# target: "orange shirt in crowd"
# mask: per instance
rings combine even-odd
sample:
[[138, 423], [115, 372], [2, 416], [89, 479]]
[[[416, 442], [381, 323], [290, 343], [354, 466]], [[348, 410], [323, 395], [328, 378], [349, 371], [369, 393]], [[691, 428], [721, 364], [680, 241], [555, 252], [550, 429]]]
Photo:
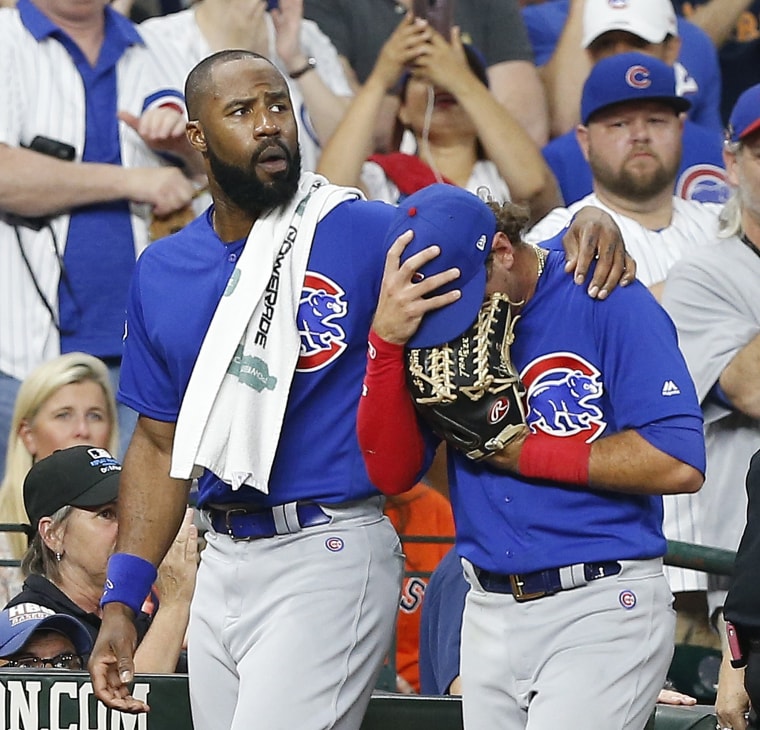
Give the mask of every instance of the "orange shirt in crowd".
[[[428, 543], [404, 542], [404, 551], [406, 555], [405, 574], [400, 602], [396, 641], [396, 671], [419, 693], [419, 672], [418, 661], [421, 606], [428, 579], [413, 574], [418, 572], [431, 573], [451, 547], [451, 543]], [[410, 490], [402, 494], [386, 498], [385, 512], [403, 540], [405, 535], [418, 536], [454, 537], [454, 523], [450, 503], [443, 495], [427, 485], [420, 483]]]

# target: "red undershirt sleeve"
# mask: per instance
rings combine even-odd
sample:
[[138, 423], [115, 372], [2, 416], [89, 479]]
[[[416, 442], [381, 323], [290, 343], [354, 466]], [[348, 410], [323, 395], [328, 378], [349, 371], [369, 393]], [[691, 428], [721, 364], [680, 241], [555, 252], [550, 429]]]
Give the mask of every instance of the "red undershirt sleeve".
[[386, 342], [371, 330], [369, 338], [367, 365], [357, 417], [357, 431], [359, 443], [370, 479], [379, 490], [386, 494], [396, 494], [406, 491], [414, 485], [423, 466], [425, 446], [418, 424], [414, 406], [406, 388], [403, 354], [405, 347]]

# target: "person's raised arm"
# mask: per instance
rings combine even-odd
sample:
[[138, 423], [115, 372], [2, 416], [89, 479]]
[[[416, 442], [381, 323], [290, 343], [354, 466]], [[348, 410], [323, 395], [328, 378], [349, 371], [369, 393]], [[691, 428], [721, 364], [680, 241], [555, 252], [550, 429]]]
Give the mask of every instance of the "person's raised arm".
[[567, 18], [553, 53], [547, 63], [538, 69], [545, 89], [549, 108], [550, 134], [552, 138], [562, 135], [574, 128], [580, 120], [580, 102], [583, 85], [591, 69], [591, 61], [587, 53], [582, 47], [583, 19], [585, 0], [570, 0]]
[[272, 10], [271, 15], [276, 31], [276, 51], [287, 67], [289, 74], [298, 74], [291, 82], [298, 85], [303, 96], [308, 113], [322, 147], [332, 138], [340, 122], [350, 105], [351, 97], [338, 95], [324, 82], [317, 68], [308, 71], [304, 71], [308, 66], [308, 59], [301, 45], [301, 30], [303, 19], [303, 0], [279, 0], [279, 7]]
[[162, 561], [179, 529], [186, 507], [191, 480], [172, 479], [169, 475], [175, 424], [158, 421], [140, 416], [123, 464], [119, 494], [120, 522], [116, 552], [110, 559], [104, 595], [102, 625], [88, 665], [96, 696], [109, 707], [128, 712], [148, 711], [148, 706], [130, 695], [128, 685], [133, 680], [136, 637], [134, 618], [143, 599], [156, 577], [156, 567]]
[[458, 28], [453, 28], [450, 44], [440, 34], [434, 33], [424, 52], [417, 60], [415, 73], [429, 80], [437, 87], [445, 89], [453, 95], [471, 119], [487, 157], [495, 164], [510, 190], [512, 200], [529, 204], [532, 223], [537, 221], [550, 210], [561, 205], [562, 200], [556, 180], [535, 143], [520, 122], [501, 104], [487, 87], [480, 82], [467, 63]]
[[743, 12], [747, 11], [753, 3], [752, 0], [709, 0], [708, 2], [696, 4], [688, 17], [690, 21], [704, 30], [708, 35], [718, 50], [729, 38]]
[[369, 77], [359, 90], [330, 141], [323, 149], [317, 171], [333, 183], [341, 185], [359, 186], [362, 165], [374, 150], [374, 131], [376, 122], [389, 92], [400, 78], [406, 66], [416, 59], [423, 44], [430, 38], [431, 32], [425, 21], [416, 20], [409, 12], [385, 43]]

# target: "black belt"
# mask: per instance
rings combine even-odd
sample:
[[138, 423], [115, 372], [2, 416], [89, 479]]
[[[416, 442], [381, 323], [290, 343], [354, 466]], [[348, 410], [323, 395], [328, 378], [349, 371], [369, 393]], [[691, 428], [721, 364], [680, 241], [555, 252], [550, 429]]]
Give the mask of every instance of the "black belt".
[[585, 563], [563, 568], [550, 569], [529, 573], [508, 575], [491, 572], [483, 569], [475, 568], [475, 572], [482, 587], [485, 591], [512, 595], [517, 602], [530, 601], [583, 585], [591, 581], [618, 574], [621, 570], [621, 563], [614, 561], [593, 563]]
[[298, 502], [263, 509], [242, 506], [238, 507], [211, 506], [206, 509], [212, 527], [215, 532], [226, 534], [235, 540], [252, 540], [272, 537], [276, 535], [293, 534], [304, 528], [312, 527], [329, 523], [332, 519], [318, 504], [311, 502]]

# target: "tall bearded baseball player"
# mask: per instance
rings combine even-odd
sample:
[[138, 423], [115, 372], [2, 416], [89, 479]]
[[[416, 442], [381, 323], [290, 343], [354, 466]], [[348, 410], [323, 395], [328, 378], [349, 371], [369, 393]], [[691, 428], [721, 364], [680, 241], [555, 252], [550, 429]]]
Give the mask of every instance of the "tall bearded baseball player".
[[[145, 596], [185, 507], [192, 476], [199, 476], [199, 504], [209, 529], [191, 612], [188, 653], [191, 703], [195, 730], [266, 728], [356, 730], [361, 721], [390, 642], [398, 604], [403, 558], [396, 533], [382, 513], [382, 498], [367, 476], [354, 432], [364, 367], [366, 338], [379, 291], [387, 248], [384, 235], [395, 209], [383, 203], [360, 200], [358, 191], [329, 185], [324, 178], [300, 171], [296, 125], [285, 79], [268, 60], [240, 50], [210, 55], [191, 72], [186, 84], [189, 141], [203, 155], [214, 205], [181, 232], [153, 244], [139, 260], [129, 299], [123, 375], [118, 396], [142, 414], [124, 462], [120, 492], [121, 520], [116, 554], [111, 557], [103, 600], [103, 624], [89, 664], [97, 696], [109, 706], [131, 712], [147, 711], [147, 706], [128, 694], [133, 672], [134, 614]], [[572, 235], [584, 246], [584, 267], [593, 257], [595, 238], [603, 252], [611, 242], [612, 230], [599, 231], [597, 210]], [[610, 287], [624, 263], [620, 248], [592, 287]], [[459, 197], [453, 207], [471, 210], [474, 195], [452, 188]], [[449, 270], [427, 282], [430, 287], [457, 276]], [[435, 210], [445, 219], [453, 203], [448, 197]], [[453, 294], [422, 304], [423, 310], [452, 300]]]
[[[680, 344], [696, 386], [704, 414], [707, 449], [707, 470], [704, 490], [698, 495], [704, 544], [737, 551], [748, 514], [745, 480], [748, 466], [760, 443], [760, 373], [756, 365], [760, 346], [760, 302], [756, 294], [760, 270], [760, 84], [741, 94], [730, 115], [724, 152], [729, 179], [734, 189], [721, 217], [720, 238], [675, 265], [669, 275], [662, 301], [677, 327]], [[741, 672], [732, 667], [730, 648], [725, 642], [715, 708], [721, 727], [746, 730], [747, 696], [741, 685]], [[712, 616], [720, 615], [729, 581], [727, 577], [709, 576], [708, 604]], [[747, 487], [757, 480], [747, 480]]]
[[[568, 284], [555, 251], [523, 243], [519, 236], [527, 216], [508, 204], [496, 207], [491, 255], [480, 279], [473, 275], [457, 303], [423, 316], [419, 246], [434, 242], [468, 259], [473, 241], [450, 233], [427, 215], [419, 193], [402, 202], [390, 235], [398, 235], [391, 249], [372, 330], [364, 393], [359, 408], [358, 433], [371, 480], [386, 494], [405, 490], [442, 436], [447, 442], [451, 497], [457, 532], [457, 548], [469, 585], [461, 637], [461, 675], [465, 728], [476, 729], [622, 728], [640, 730], [646, 725], [672, 657], [674, 622], [671, 591], [663, 574], [662, 494], [698, 491], [703, 479], [705, 457], [700, 407], [669, 318], [641, 284], [613, 292], [606, 302], [593, 302]], [[528, 427], [511, 417], [524, 408]], [[416, 397], [419, 420], [404, 382]]]

